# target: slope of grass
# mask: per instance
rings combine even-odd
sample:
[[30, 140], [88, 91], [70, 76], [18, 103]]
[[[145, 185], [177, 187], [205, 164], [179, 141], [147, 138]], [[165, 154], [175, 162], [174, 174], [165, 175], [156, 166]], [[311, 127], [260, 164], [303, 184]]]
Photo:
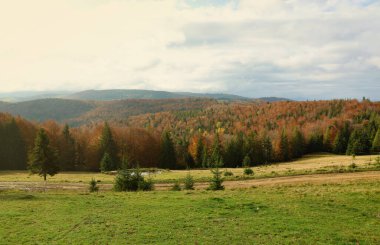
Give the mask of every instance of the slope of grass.
[[[300, 159], [291, 162], [274, 164], [256, 167], [252, 168], [256, 175], [250, 177], [244, 176], [242, 168], [224, 168], [221, 170], [233, 172], [233, 176], [226, 178], [228, 180], [236, 180], [250, 178], [260, 178], [286, 176], [321, 173], [335, 173], [349, 170], [349, 167], [354, 161], [358, 169], [352, 169], [352, 171], [370, 170], [377, 169], [375, 165], [375, 160], [376, 156], [357, 156], [355, 160], [350, 156], [346, 156], [326, 154], [307, 155]], [[112, 183], [115, 177], [114, 175], [91, 172], [62, 172], [48, 179], [49, 182], [61, 182], [78, 183], [82, 182], [87, 183], [93, 178], [104, 183]], [[0, 182], [5, 181], [41, 181], [41, 177], [34, 175], [30, 175], [28, 171], [0, 171]], [[155, 182], [165, 183], [166, 182], [174, 182], [180, 179], [184, 179], [188, 172], [185, 170], [173, 170], [169, 171], [161, 171], [160, 173], [150, 175]], [[190, 170], [191, 174], [196, 182], [203, 181], [208, 181], [212, 174], [210, 170], [204, 169], [198, 170]]]
[[212, 192], [205, 191], [177, 192], [104, 193], [98, 194], [0, 192], [0, 244], [7, 244], [163, 244], [340, 244], [380, 244], [380, 181], [372, 181], [346, 182], [339, 184], [301, 185], [270, 187], [261, 187], [253, 189]]

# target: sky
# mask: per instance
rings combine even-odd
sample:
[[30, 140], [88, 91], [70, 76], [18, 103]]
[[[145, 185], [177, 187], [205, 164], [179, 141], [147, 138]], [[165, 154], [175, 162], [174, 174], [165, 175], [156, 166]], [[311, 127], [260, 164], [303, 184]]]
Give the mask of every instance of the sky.
[[380, 1], [359, 0], [198, 0], [13, 0], [0, 0], [0, 92], [69, 90], [74, 91], [89, 89], [146, 89], [174, 91], [231, 93], [249, 97], [273, 96], [302, 99], [363, 98], [380, 99]]

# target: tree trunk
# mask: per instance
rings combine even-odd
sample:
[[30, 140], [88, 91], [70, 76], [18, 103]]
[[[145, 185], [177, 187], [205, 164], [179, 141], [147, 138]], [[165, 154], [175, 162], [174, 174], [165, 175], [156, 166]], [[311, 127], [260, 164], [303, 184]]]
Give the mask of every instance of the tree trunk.
[[44, 192], [46, 192], [46, 174], [44, 174]]

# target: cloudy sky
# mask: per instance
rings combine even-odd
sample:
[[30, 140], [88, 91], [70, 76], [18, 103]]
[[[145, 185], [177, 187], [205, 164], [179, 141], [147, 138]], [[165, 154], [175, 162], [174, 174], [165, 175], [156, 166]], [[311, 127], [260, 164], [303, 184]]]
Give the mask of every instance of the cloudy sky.
[[360, 0], [206, 0], [35, 0], [0, 0], [0, 92], [39, 90], [71, 90], [125, 88], [179, 91], [232, 93], [250, 97], [275, 96], [312, 99], [366, 97], [380, 100], [380, 1]]

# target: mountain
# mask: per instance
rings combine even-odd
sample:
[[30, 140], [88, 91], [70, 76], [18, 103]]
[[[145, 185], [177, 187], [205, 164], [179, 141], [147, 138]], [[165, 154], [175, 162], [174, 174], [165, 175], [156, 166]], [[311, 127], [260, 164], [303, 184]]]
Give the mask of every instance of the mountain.
[[140, 99], [117, 100], [109, 101], [90, 101], [66, 99], [45, 99], [14, 103], [0, 102], [0, 112], [6, 112], [16, 116], [18, 115], [30, 120], [38, 121], [53, 120], [69, 123], [72, 125], [79, 125], [92, 122], [112, 120], [113, 121], [125, 121], [129, 116], [167, 111], [200, 110], [217, 102], [216, 100], [205, 98], [183, 98], [181, 99], [150, 99], [152, 100]]
[[295, 101], [290, 99], [278, 97], [260, 97], [262, 98], [258, 98], [258, 100], [269, 102], [287, 101]]
[[173, 92], [149, 90], [125, 89], [112, 89], [110, 90], [87, 90], [78, 92], [58, 91], [26, 91], [6, 93], [0, 93], [0, 101], [13, 102], [20, 102], [45, 99], [56, 98], [87, 101], [87, 100], [96, 101], [109, 101], [131, 99], [169, 99], [192, 98], [207, 98], [230, 101], [241, 101], [260, 100], [269, 102], [280, 101], [288, 101], [290, 99], [274, 97], [265, 97], [257, 99], [231, 94], [221, 93], [203, 93], [181, 92]]
[[7, 112], [13, 115], [18, 115], [26, 118], [30, 120], [41, 121], [52, 119], [52, 120], [63, 121], [78, 117], [91, 110], [97, 106], [93, 103], [82, 101], [69, 100], [61, 99], [42, 99], [40, 100], [35, 100], [23, 102], [13, 103], [0, 103], [0, 112]]
[[201, 93], [179, 92], [175, 92], [159, 91], [149, 90], [119, 89], [115, 89], [111, 90], [88, 90], [64, 96], [67, 99], [86, 100], [109, 101], [113, 100], [136, 99], [167, 99], [190, 98], [209, 98], [223, 100], [250, 100], [250, 98], [229, 94], [217, 93], [216, 94], [210, 93]]
[[35, 100], [39, 99], [54, 98], [58, 98], [63, 97], [72, 93], [73, 92], [63, 91], [21, 91], [19, 92], [0, 93], [0, 101], [13, 102], [18, 102]]
[[[26, 92], [15, 94], [23, 98], [42, 98], [28, 101], [14, 102], [0, 102], [0, 112], [6, 112], [16, 116], [19, 115], [27, 119], [36, 121], [55, 120], [62, 123], [64, 122], [73, 125], [78, 125], [106, 120], [113, 121], [123, 122], [127, 121], [128, 117], [149, 113], [180, 111], [188, 111], [202, 110], [217, 103], [260, 103], [266, 100], [270, 102], [284, 100], [289, 100], [275, 97], [256, 99], [251, 99], [235, 95], [218, 93], [220, 94], [194, 93], [182, 92], [178, 93], [162, 91], [144, 90], [88, 90], [71, 94], [63, 94], [58, 92], [42, 93], [28, 93]], [[44, 96], [57, 96], [63, 98], [43, 98]]]

